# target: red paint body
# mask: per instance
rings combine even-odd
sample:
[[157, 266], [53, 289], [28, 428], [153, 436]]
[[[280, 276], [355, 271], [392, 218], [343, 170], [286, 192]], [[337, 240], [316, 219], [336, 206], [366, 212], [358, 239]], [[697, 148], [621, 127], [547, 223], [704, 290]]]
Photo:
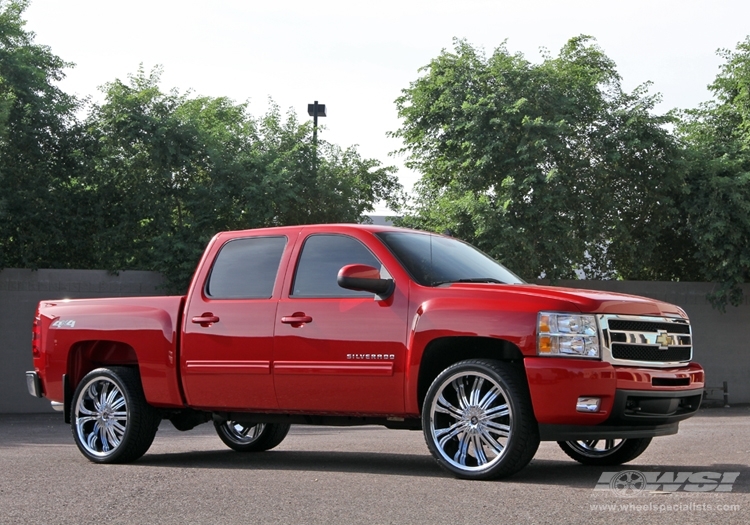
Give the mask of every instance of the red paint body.
[[[393, 228], [349, 225], [319, 225], [219, 233], [208, 245], [186, 297], [164, 297], [45, 301], [39, 304], [40, 352], [33, 360], [46, 398], [63, 403], [64, 397], [62, 378], [65, 373], [72, 388], [90, 370], [100, 365], [138, 365], [147, 401], [160, 408], [195, 408], [210, 411], [232, 410], [268, 413], [411, 417], [420, 415], [419, 375], [427, 345], [441, 338], [479, 338], [503, 341], [522, 355], [537, 422], [541, 424], [592, 425], [606, 421], [617, 390], [698, 391], [704, 387], [703, 371], [697, 364], [671, 369], [650, 369], [616, 366], [602, 360], [536, 356], [536, 320], [540, 311], [685, 317], [678, 307], [654, 300], [612, 293], [526, 285], [466, 284], [426, 287], [415, 283], [375, 233]], [[360, 240], [382, 264], [395, 282], [395, 290], [386, 298], [302, 298], [290, 296], [297, 261], [306, 237], [318, 233], [334, 233]], [[231, 239], [266, 236], [287, 237], [272, 295], [269, 299], [212, 299], [204, 292], [213, 261], [223, 245]], [[590, 414], [575, 411], [578, 396], [601, 396], [601, 410]], [[688, 385], [653, 387], [652, 378], [690, 380]]]

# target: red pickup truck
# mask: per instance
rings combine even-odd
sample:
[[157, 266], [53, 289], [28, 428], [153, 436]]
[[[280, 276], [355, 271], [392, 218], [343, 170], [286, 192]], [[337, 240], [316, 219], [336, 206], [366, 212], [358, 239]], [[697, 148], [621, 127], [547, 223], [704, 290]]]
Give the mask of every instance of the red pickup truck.
[[701, 404], [704, 370], [692, 361], [692, 329], [686, 314], [679, 307], [650, 299], [612, 293], [530, 285], [472, 246], [450, 237], [399, 228], [357, 225], [313, 225], [226, 232], [215, 235], [204, 253], [186, 296], [41, 301], [33, 325], [32, 345], [34, 369], [26, 374], [30, 394], [49, 399], [71, 425], [74, 440], [85, 457], [96, 463], [130, 462], [146, 453], [163, 418], [182, 431], [211, 420], [224, 443], [236, 451], [265, 451], [281, 443], [292, 424], [339, 425], [381, 425], [396, 429], [423, 430], [429, 450], [441, 466], [458, 477], [476, 479], [500, 478], [521, 470], [532, 459], [541, 440], [555, 440], [570, 457], [584, 464], [613, 465], [632, 460], [645, 450], [652, 437], [677, 433], [678, 422], [693, 415]]

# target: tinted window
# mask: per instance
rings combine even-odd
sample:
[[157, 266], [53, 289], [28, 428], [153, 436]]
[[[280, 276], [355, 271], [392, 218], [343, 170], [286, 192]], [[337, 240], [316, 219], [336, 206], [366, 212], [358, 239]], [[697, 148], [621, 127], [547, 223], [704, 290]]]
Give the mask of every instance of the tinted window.
[[366, 247], [359, 241], [350, 237], [335, 235], [315, 235], [309, 237], [305, 243], [299, 261], [291, 295], [299, 297], [367, 297], [374, 294], [367, 292], [348, 290], [338, 286], [337, 277], [339, 270], [344, 266], [352, 264], [364, 264], [380, 269], [380, 263]]
[[213, 266], [206, 291], [207, 295], [213, 298], [271, 298], [282, 254], [287, 241], [286, 237], [259, 237], [232, 240], [226, 243], [221, 249]]
[[494, 282], [512, 284], [522, 283], [522, 280], [496, 261], [467, 243], [451, 238], [426, 233], [408, 232], [383, 232], [377, 234], [400, 261], [416, 282], [427, 287], [452, 282]]

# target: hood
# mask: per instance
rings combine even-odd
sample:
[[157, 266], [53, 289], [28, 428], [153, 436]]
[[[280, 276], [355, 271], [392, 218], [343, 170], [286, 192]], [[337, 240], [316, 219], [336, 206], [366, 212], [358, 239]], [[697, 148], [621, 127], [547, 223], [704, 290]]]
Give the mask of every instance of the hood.
[[676, 317], [687, 318], [686, 313], [678, 306], [654, 299], [615, 292], [525, 284], [505, 285], [478, 283], [455, 283], [450, 285], [450, 289], [456, 291], [463, 290], [476, 292], [487, 292], [492, 294], [515, 295], [521, 295], [531, 298], [536, 297], [556, 301], [564, 301], [571, 304], [579, 309], [581, 313], [613, 314]]

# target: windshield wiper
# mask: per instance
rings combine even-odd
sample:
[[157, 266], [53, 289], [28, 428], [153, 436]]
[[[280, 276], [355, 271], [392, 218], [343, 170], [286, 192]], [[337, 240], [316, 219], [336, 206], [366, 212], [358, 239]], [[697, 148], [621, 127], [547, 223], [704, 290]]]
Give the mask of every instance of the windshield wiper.
[[468, 278], [452, 280], [438, 282], [432, 283], [432, 286], [438, 286], [443, 284], [458, 283], [484, 283], [507, 284], [503, 282], [494, 278], [486, 277], [480, 277], [476, 278]]

